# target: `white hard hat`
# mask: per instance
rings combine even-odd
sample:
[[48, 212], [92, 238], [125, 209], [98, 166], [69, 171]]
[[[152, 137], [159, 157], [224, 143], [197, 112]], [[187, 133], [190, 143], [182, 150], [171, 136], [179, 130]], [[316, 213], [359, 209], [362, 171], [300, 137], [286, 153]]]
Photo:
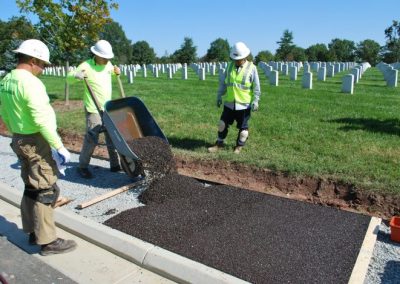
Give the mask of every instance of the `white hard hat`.
[[19, 53], [27, 55], [41, 60], [47, 63], [48, 64], [50, 64], [49, 57], [50, 57], [50, 53], [48, 48], [42, 41], [35, 39], [30, 39], [22, 42], [18, 48], [18, 49], [12, 51], [15, 53]]
[[234, 60], [239, 60], [247, 57], [250, 53], [250, 49], [242, 42], [238, 42], [234, 44], [234, 45], [231, 49], [230, 54], [230, 58]]
[[99, 40], [95, 45], [90, 48], [91, 52], [98, 56], [106, 59], [110, 59], [114, 57], [111, 44], [108, 41], [104, 40]]

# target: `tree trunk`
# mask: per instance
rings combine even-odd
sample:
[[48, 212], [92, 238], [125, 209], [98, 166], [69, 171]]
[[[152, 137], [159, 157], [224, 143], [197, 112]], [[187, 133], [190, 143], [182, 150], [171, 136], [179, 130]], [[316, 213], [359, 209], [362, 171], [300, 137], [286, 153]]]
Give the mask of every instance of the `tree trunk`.
[[[64, 91], [65, 99], [65, 105], [68, 106], [69, 104], [69, 86], [67, 80], [65, 80], [65, 87]], [[69, 60], [66, 61], [66, 67], [65, 65], [66, 70], [66, 74], [68, 74], [69, 68]]]

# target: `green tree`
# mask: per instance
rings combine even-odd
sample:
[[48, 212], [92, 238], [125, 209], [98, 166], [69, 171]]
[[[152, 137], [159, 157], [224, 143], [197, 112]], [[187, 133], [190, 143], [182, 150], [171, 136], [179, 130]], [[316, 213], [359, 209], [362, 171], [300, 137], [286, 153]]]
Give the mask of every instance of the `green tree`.
[[268, 62], [274, 60], [274, 56], [270, 51], [266, 50], [262, 51], [260, 51], [255, 57], [255, 64], [257, 64], [262, 61], [263, 62]]
[[290, 58], [287, 60], [294, 61], [298, 61], [298, 62], [302, 61], [306, 61], [305, 49], [302, 48], [297, 46], [294, 46], [294, 47], [288, 57]]
[[16, 67], [15, 54], [11, 51], [17, 48], [22, 41], [31, 38], [38, 38], [38, 34], [35, 29], [33, 25], [26, 18], [22, 16], [23, 17], [13, 17], [7, 22], [0, 21], [0, 69], [3, 69], [9, 71]]
[[145, 41], [139, 41], [132, 45], [132, 58], [131, 62], [137, 64], [141, 64], [139, 65], [146, 64], [155, 63], [156, 59], [156, 56], [153, 48], [151, 48], [149, 44]]
[[103, 31], [99, 33], [99, 38], [109, 41], [112, 46], [113, 50], [115, 56], [113, 60], [114, 64], [118, 63], [119, 64], [127, 64], [131, 62], [132, 50], [132, 46], [131, 41], [127, 38], [125, 33], [120, 24], [116, 22], [112, 21], [105, 24]]
[[[110, 9], [114, 8], [118, 10], [118, 4], [114, 3], [114, 0], [110, 0], [109, 4], [107, 0], [100, 0], [96, 1], [90, 0], [65, 0], [61, 1], [45, 0], [16, 0], [17, 5], [21, 8], [21, 12], [32, 13], [38, 16], [39, 22], [37, 26], [41, 35], [41, 39], [49, 45], [52, 50], [52, 54], [56, 54], [58, 58], [66, 63], [66, 69], [68, 69], [70, 59], [74, 52], [86, 49], [91, 44], [98, 39], [99, 33], [103, 28], [106, 23], [111, 21], [110, 16]], [[65, 88], [65, 96], [66, 104], [68, 104], [69, 96], [68, 86], [66, 83]]]
[[208, 49], [205, 57], [204, 58], [205, 61], [212, 62], [218, 62], [216, 61], [224, 62], [229, 61], [230, 46], [229, 45], [228, 41], [221, 38], [218, 38], [210, 44], [210, 48]]
[[333, 58], [333, 60], [340, 61], [354, 61], [355, 59], [355, 52], [356, 50], [355, 43], [352, 41], [344, 39], [340, 39], [336, 38], [331, 41], [328, 45], [330, 53]]
[[316, 45], [312, 45], [305, 50], [305, 54], [307, 58], [308, 61], [321, 61], [325, 62], [328, 61], [328, 54], [329, 52], [327, 46], [324, 44], [314, 44]]
[[375, 66], [380, 60], [379, 51], [380, 53], [380, 45], [376, 41], [369, 39], [365, 39], [367, 40], [362, 41], [357, 44], [356, 54], [360, 61], [367, 62], [368, 62], [373, 66]]
[[180, 49], [176, 50], [173, 55], [173, 59], [177, 62], [182, 63], [186, 63], [188, 64], [196, 61], [196, 57], [197, 57], [196, 53], [197, 47], [193, 46], [193, 41], [190, 37], [185, 37]]
[[276, 51], [276, 58], [279, 60], [283, 60], [288, 61], [286, 60], [292, 60], [289, 58], [292, 51], [295, 46], [293, 43], [293, 33], [286, 29], [285, 31], [284, 29], [283, 35], [277, 43], [279, 46], [277, 50]]
[[390, 63], [399, 62], [400, 60], [400, 22], [398, 21], [393, 20], [393, 22], [391, 26], [386, 29], [385, 30], [386, 44], [384, 48], [384, 56], [385, 62]]
[[157, 63], [167, 64], [168, 63], [173, 63], [172, 57], [173, 56], [169, 54], [167, 50], [165, 50], [164, 55], [160, 57], [157, 57], [156, 60]]

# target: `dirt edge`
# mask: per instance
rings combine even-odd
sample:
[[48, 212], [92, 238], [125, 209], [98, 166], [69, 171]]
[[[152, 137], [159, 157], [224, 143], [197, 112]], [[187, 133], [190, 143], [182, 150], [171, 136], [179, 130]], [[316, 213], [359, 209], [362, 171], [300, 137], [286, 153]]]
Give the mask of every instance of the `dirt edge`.
[[340, 209], [369, 215], [389, 220], [392, 216], [400, 214], [400, 197], [388, 194], [382, 194], [371, 192], [356, 188], [354, 185], [335, 181], [306, 177], [308, 178], [299, 178], [291, 177], [286, 174], [239, 164], [222, 161], [209, 161], [197, 160], [185, 157], [175, 157], [179, 173], [185, 175], [201, 179], [230, 185], [287, 198], [333, 207]]

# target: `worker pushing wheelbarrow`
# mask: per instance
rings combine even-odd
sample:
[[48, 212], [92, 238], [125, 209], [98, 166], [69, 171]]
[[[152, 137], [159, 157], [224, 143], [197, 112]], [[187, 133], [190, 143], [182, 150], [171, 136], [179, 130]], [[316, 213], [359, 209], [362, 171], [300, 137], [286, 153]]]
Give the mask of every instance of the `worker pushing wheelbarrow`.
[[[110, 61], [114, 56], [111, 45], [106, 40], [100, 40], [94, 45], [90, 49], [94, 56], [80, 64], [77, 69], [69, 72], [68, 78], [74, 78], [84, 80], [87, 90], [84, 97], [87, 123], [87, 131], [79, 159], [78, 173], [84, 178], [91, 178], [93, 177], [88, 168], [91, 156], [96, 145], [98, 145], [98, 137], [101, 132], [105, 132], [107, 149], [109, 154], [111, 171], [118, 171], [122, 168], [130, 177], [135, 177], [141, 174], [138, 165], [140, 158], [128, 147], [127, 142], [145, 136], [157, 136], [167, 141], [162, 132], [143, 103], [137, 98], [132, 97], [126, 98], [123, 91], [122, 84], [119, 77], [120, 71], [118, 67], [112, 65]], [[118, 81], [123, 98], [121, 100], [111, 101], [111, 75], [117, 75]], [[75, 80], [67, 80], [72, 83]]]
[[[97, 107], [102, 119], [104, 129], [110, 137], [119, 155], [122, 168], [130, 177], [135, 178], [140, 175], [145, 174], [141, 171], [142, 167], [137, 164], [140, 163], [140, 159], [128, 145], [132, 140], [141, 138], [147, 136], [156, 136], [168, 142], [168, 141], [164, 134], [143, 102], [139, 98], [132, 96], [109, 101], [105, 104], [104, 111], [102, 111], [97, 99], [86, 78], [83, 78], [91, 96]], [[123, 93], [122, 84], [119, 80], [122, 95]]]

